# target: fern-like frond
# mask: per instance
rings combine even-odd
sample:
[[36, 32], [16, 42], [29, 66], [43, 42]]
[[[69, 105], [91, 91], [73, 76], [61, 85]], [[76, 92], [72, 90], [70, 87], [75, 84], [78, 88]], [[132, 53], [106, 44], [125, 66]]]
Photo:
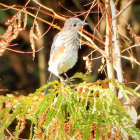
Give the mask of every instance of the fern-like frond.
[[[34, 93], [27, 96], [22, 96], [16, 97], [12, 96], [14, 95], [0, 96], [0, 140], [5, 136], [5, 131], [16, 118], [17, 124], [13, 136], [16, 140], [22, 132], [25, 127], [27, 120], [31, 121], [30, 132], [29, 139], [61, 139], [78, 139], [87, 140], [94, 139], [98, 140], [99, 139], [128, 139], [128, 135], [135, 139], [139, 139], [140, 132], [135, 126], [131, 118], [124, 109], [121, 103], [115, 95], [115, 94], [112, 90], [108, 88], [108, 84], [111, 83], [121, 91], [127, 97], [128, 95], [140, 97], [140, 95], [136, 92], [115, 80], [109, 80], [107, 79], [103, 81], [98, 81], [95, 83], [90, 83], [84, 82], [77, 85], [65, 85], [56, 81], [43, 86]], [[42, 94], [44, 89], [49, 86], [53, 86], [53, 88], [49, 90], [50, 93], [44, 96]], [[77, 76], [72, 78], [78, 78]]]

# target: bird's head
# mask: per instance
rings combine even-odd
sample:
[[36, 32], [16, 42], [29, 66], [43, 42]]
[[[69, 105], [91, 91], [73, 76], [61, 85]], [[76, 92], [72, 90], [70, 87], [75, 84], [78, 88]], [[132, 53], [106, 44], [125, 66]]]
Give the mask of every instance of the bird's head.
[[82, 21], [78, 18], [70, 18], [68, 19], [67, 19], [64, 25], [63, 29], [65, 30], [65, 29], [73, 31], [79, 31], [83, 26], [88, 25], [88, 24]]

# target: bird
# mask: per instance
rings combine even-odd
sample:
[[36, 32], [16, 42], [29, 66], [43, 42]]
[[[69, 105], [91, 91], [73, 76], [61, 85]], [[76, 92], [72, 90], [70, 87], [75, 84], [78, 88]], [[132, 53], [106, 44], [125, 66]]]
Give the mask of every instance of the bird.
[[[62, 81], [64, 80], [59, 76], [64, 73], [68, 79], [66, 73], [69, 69], [73, 68], [73, 67], [76, 63], [78, 59], [78, 51], [80, 44], [78, 33], [79, 30], [83, 28], [83, 26], [87, 25], [88, 24], [84, 22], [78, 18], [73, 17], [66, 20], [62, 29], [62, 30], [55, 35], [53, 40], [52, 47], [51, 45], [50, 57], [48, 65], [48, 70], [50, 73], [49, 82], [52, 76], [52, 74], [59, 78], [61, 82]], [[48, 91], [46, 88], [45, 95]]]

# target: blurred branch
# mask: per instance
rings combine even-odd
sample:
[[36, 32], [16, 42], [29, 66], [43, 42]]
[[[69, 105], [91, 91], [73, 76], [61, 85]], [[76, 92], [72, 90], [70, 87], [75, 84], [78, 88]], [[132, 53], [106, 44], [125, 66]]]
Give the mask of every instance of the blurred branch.
[[[47, 80], [47, 63], [48, 61], [47, 60], [45, 51], [42, 51], [38, 53], [38, 60], [39, 74], [40, 86], [46, 84], [47, 82], [46, 78]], [[48, 45], [44, 44], [44, 38], [42, 37], [40, 37], [37, 42], [37, 47], [40, 48], [45, 45], [45, 47]], [[41, 24], [39, 24], [41, 35], [43, 32], [43, 25]]]
[[137, 92], [139, 89], [140, 91], [140, 84], [133, 90]]
[[129, 59], [132, 64], [135, 63], [139, 65], [140, 67], [140, 62], [133, 57], [131, 56], [129, 57], [121, 55], [123, 56], [120, 57], [127, 59], [128, 61]]
[[132, 48], [136, 47], [140, 47], [140, 44], [136, 44], [134, 45], [133, 45], [121, 51], [121, 53], [122, 53]]
[[114, 20], [119, 16], [132, 4], [134, 0], [130, 0], [122, 9], [118, 14], [114, 16], [112, 20]]

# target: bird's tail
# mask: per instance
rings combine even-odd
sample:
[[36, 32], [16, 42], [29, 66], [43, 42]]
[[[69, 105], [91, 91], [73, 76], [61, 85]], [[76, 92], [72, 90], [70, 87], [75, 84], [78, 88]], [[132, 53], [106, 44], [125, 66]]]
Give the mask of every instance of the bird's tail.
[[[50, 74], [50, 75], [47, 82], [48, 83], [55, 80], [58, 80], [58, 77], [57, 77], [51, 73]], [[49, 93], [49, 89], [53, 88], [51, 87], [53, 86], [50, 86], [46, 88], [44, 94], [45, 95]]]

